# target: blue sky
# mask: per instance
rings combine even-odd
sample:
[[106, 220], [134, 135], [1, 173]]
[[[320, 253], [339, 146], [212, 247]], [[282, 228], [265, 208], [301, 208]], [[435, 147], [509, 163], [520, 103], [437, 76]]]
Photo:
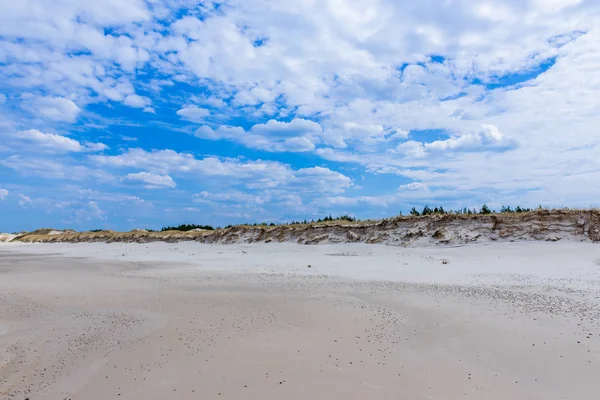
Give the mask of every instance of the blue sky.
[[560, 207], [597, 207], [600, 196], [600, 80], [599, 2], [582, 0], [476, 1], [308, 0], [235, 0], [227, 1], [99, 0], [91, 3], [74, 0], [24, 0], [0, 5], [0, 231], [26, 230], [41, 227], [127, 230], [185, 223], [222, 225], [260, 221], [274, 222], [347, 214], [363, 218], [382, 218], [428, 204], [449, 208], [512, 205]]

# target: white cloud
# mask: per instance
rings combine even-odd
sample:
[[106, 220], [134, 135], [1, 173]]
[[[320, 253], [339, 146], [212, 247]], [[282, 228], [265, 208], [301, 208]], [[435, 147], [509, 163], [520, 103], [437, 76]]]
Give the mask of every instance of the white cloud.
[[340, 173], [323, 167], [305, 168], [294, 170], [288, 165], [271, 161], [243, 161], [235, 159], [222, 159], [214, 157], [197, 158], [189, 153], [179, 153], [169, 149], [149, 152], [142, 149], [130, 149], [122, 154], [113, 156], [99, 155], [90, 156], [91, 161], [100, 166], [115, 168], [126, 168], [141, 169], [156, 174], [164, 175], [174, 173], [182, 176], [227, 177], [226, 183], [230, 185], [243, 184], [247, 189], [256, 190], [279, 188], [288, 188], [302, 192], [320, 191], [331, 192], [340, 192], [350, 188], [353, 184], [350, 178]]
[[[83, 143], [66, 136], [49, 133], [48, 122], [78, 122], [89, 103], [106, 102], [119, 113], [118, 103], [155, 113], [153, 123], [176, 113], [181, 119], [203, 125], [194, 134], [203, 139], [230, 141], [255, 150], [274, 152], [311, 152], [333, 163], [343, 163], [356, 174], [366, 171], [385, 175], [384, 183], [396, 197], [396, 174], [423, 183], [432, 193], [442, 187], [465, 193], [492, 187], [503, 197], [520, 190], [523, 201], [547, 198], [583, 201], [598, 198], [593, 182], [600, 167], [596, 127], [600, 124], [600, 86], [596, 77], [600, 64], [600, 10], [594, 2], [573, 0], [497, 1], [479, 2], [426, 0], [419, 2], [385, 0], [366, 2], [339, 0], [329, 2], [233, 0], [218, 8], [209, 2], [189, 1], [181, 2], [100, 0], [89, 5], [74, 1], [24, 0], [4, 8], [0, 14], [0, 80], [9, 99], [21, 99], [30, 119], [4, 101], [0, 110], [0, 132], [19, 132], [24, 137], [4, 140], [0, 152], [11, 154], [0, 163], [22, 166], [20, 173], [61, 178], [74, 170], [78, 177], [101, 172], [85, 166], [89, 159], [76, 153], [102, 151], [104, 145]], [[226, 159], [215, 156], [196, 157], [184, 151], [130, 149], [116, 156], [90, 156], [98, 167], [140, 169], [158, 175], [202, 176], [201, 186], [210, 177], [229, 177], [246, 190], [290, 188], [303, 176], [299, 168], [276, 162]], [[32, 158], [12, 152], [13, 139], [44, 149], [69, 153], [70, 160]], [[389, 196], [363, 196], [349, 201], [333, 195], [339, 203], [390, 204]], [[330, 175], [340, 191], [353, 187]], [[165, 134], [155, 146], [170, 147]], [[423, 195], [407, 188], [401, 190], [411, 196]], [[178, 112], [171, 104], [184, 104]], [[313, 156], [303, 159], [314, 166]]]
[[131, 107], [138, 108], [150, 109], [152, 108], [147, 106], [151, 104], [151, 100], [149, 98], [141, 96], [134, 94], [130, 94], [125, 97], [123, 101], [124, 104]]
[[199, 123], [203, 123], [206, 117], [210, 115], [210, 111], [206, 109], [199, 107], [195, 105], [188, 105], [177, 111], [177, 115], [184, 119], [194, 122]]
[[396, 148], [400, 153], [410, 157], [422, 158], [430, 153], [447, 152], [463, 152], [476, 151], [480, 152], [489, 151], [498, 151], [514, 149], [518, 145], [516, 141], [503, 135], [496, 126], [488, 124], [483, 124], [480, 131], [473, 133], [468, 133], [458, 136], [453, 136], [449, 139], [426, 142], [407, 141], [400, 144]]
[[[221, 134], [214, 130], [210, 127], [206, 125], [204, 125], [200, 127], [195, 131], [195, 136], [203, 139], [216, 140], [223, 139], [227, 137], [225, 134]], [[244, 133], [243, 129], [239, 128], [241, 129], [241, 133], [244, 134]], [[223, 127], [218, 128], [218, 130], [224, 129], [223, 128]]]
[[14, 134], [14, 137], [24, 142], [34, 144], [48, 150], [59, 152], [99, 152], [107, 149], [108, 148], [105, 144], [99, 143], [81, 143], [78, 141], [64, 136], [50, 133], [46, 133], [33, 129], [25, 131], [21, 131]]
[[322, 127], [316, 122], [304, 119], [294, 119], [289, 122], [283, 122], [275, 120], [270, 120], [263, 124], [257, 124], [247, 131], [240, 127], [227, 126], [222, 125], [215, 129], [205, 125], [196, 130], [195, 136], [205, 139], [214, 140], [227, 140], [237, 142], [243, 144], [249, 148], [257, 149], [275, 152], [298, 152], [311, 151], [315, 149], [315, 143], [318, 143], [322, 134]]
[[79, 223], [87, 221], [96, 220], [107, 220], [107, 212], [103, 210], [99, 207], [98, 203], [94, 201], [89, 201], [80, 208], [74, 210], [75, 221]]
[[144, 204], [149, 204], [149, 202], [137, 196], [130, 195], [111, 192], [103, 192], [95, 190], [89, 189], [83, 189], [75, 187], [69, 191], [74, 194], [78, 200], [86, 199], [98, 202], [98, 201], [105, 202], [130, 203], [137, 206]]
[[84, 142], [82, 148], [84, 152], [100, 152], [108, 149], [110, 148], [106, 145], [102, 143], [98, 143]]
[[323, 193], [336, 192], [342, 192], [352, 187], [353, 183], [350, 178], [338, 172], [322, 167], [315, 167], [311, 168], [306, 168], [298, 170], [293, 184], [300, 191], [311, 190]]
[[51, 160], [24, 156], [22, 155], [13, 155], [4, 159], [0, 159], [0, 165], [13, 170], [21, 176], [30, 177], [39, 177], [51, 179], [61, 179], [78, 181], [87, 180], [93, 180], [104, 183], [113, 181], [112, 175], [101, 170], [88, 168], [84, 165], [77, 164], [72, 160], [63, 160], [55, 158]]
[[505, 137], [495, 125], [484, 124], [482, 126], [483, 130], [479, 132], [451, 138], [446, 140], [436, 141], [424, 144], [425, 149], [429, 151], [471, 151], [497, 149], [512, 147], [516, 146], [516, 142]]
[[289, 122], [282, 122], [274, 120], [269, 120], [267, 123], [254, 125], [251, 129], [252, 133], [267, 137], [284, 138], [315, 135], [320, 134], [322, 130], [319, 124], [305, 119], [294, 119]]
[[207, 201], [223, 203], [224, 202], [228, 202], [244, 204], [256, 204], [261, 205], [272, 200], [273, 196], [267, 192], [259, 194], [252, 194], [246, 193], [236, 190], [231, 190], [226, 192], [221, 192], [215, 193], [204, 191], [195, 195], [195, 202], [202, 202]]
[[122, 178], [122, 181], [128, 183], [140, 183], [144, 184], [148, 188], [175, 188], [176, 184], [172, 178], [168, 175], [162, 175], [146, 172], [140, 172], [138, 173], [132, 173], [127, 175]]
[[425, 190], [427, 189], [427, 185], [426, 185], [421, 182], [410, 182], [412, 183], [401, 185], [398, 190], [408, 190], [412, 191], [421, 190]]
[[2, 201], [9, 195], [9, 191], [5, 189], [0, 189], [0, 201]]
[[221, 108], [225, 108], [227, 104], [220, 98], [212, 96], [211, 97], [203, 96], [194, 96], [193, 99], [194, 102], [201, 105], [205, 105], [205, 106], [219, 109]]
[[23, 207], [27, 205], [31, 205], [32, 203], [32, 202], [31, 198], [25, 195], [20, 193], [19, 196], [19, 205]]
[[113, 156], [104, 156], [96, 155], [90, 156], [91, 160], [97, 164], [103, 166], [122, 168], [126, 167], [143, 169], [158, 173], [165, 174], [173, 171], [190, 172], [198, 168], [198, 161], [193, 155], [185, 153], [179, 153], [169, 149], [153, 151], [149, 152], [139, 148], [132, 148], [119, 155]]
[[276, 148], [292, 152], [298, 152], [311, 151], [315, 149], [315, 145], [309, 138], [305, 137], [294, 137], [286, 139], [282, 144], [276, 147]]
[[54, 121], [67, 122], [75, 122], [81, 110], [73, 101], [65, 98], [48, 96], [49, 97], [39, 97], [32, 100], [30, 107], [35, 116], [40, 116]]

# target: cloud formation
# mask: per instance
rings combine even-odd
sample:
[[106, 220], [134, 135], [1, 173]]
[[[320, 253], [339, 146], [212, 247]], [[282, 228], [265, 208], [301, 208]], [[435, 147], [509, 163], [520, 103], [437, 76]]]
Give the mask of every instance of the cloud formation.
[[145, 187], [153, 189], [158, 188], [175, 188], [176, 184], [172, 178], [168, 175], [162, 175], [146, 172], [140, 172], [128, 174], [122, 178], [122, 181], [126, 183], [142, 183]]
[[81, 143], [78, 141], [61, 135], [50, 133], [46, 133], [33, 129], [25, 131], [19, 131], [14, 134], [14, 138], [18, 139], [25, 143], [30, 143], [36, 146], [53, 151], [60, 152], [99, 152], [107, 149], [108, 148], [105, 144], [99, 143]]
[[60, 97], [46, 96], [48, 97], [38, 97], [33, 99], [30, 104], [32, 113], [54, 121], [69, 122], [74, 123], [81, 110], [74, 102], [68, 99]]
[[[132, 1], [100, 0], [83, 6], [76, 1], [25, 0], [4, 5], [0, 16], [0, 169], [8, 191], [31, 189], [32, 207], [48, 207], [53, 202], [34, 192], [48, 186], [64, 186], [64, 194], [81, 190], [135, 197], [172, 210], [194, 208], [202, 200], [214, 219], [289, 219], [307, 213], [352, 212], [365, 217], [379, 216], [433, 201], [450, 206], [471, 206], [481, 202], [592, 206], [600, 194], [594, 182], [599, 176], [598, 140], [600, 85], [596, 77], [600, 62], [600, 5], [589, 1], [568, 0], [538, 1], [438, 2], [327, 0], [322, 2], [249, 0], [230, 0], [223, 4], [200, 1]], [[119, 214], [102, 197], [69, 203], [81, 224], [91, 218], [119, 224]], [[148, 207], [140, 217], [155, 221], [166, 214]], [[18, 203], [17, 196], [5, 197], [4, 206]], [[150, 188], [178, 189], [143, 191]]]

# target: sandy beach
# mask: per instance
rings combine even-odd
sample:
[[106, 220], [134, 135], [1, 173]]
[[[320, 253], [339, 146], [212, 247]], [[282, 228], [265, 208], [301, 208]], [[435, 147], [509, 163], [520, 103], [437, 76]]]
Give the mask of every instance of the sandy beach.
[[456, 247], [403, 248], [360, 244], [305, 246], [290, 243], [215, 245], [184, 243], [1, 244], [0, 249], [0, 398], [14, 399], [280, 399], [589, 399], [597, 397], [600, 372], [600, 245], [572, 242], [505, 243]]

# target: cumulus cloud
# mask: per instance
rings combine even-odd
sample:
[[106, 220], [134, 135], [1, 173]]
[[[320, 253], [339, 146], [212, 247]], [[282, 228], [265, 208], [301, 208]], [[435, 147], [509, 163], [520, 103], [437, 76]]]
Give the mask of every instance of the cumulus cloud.
[[147, 151], [140, 148], [132, 148], [121, 154], [113, 156], [94, 155], [89, 157], [92, 161], [101, 166], [121, 168], [128, 167], [149, 170], [153, 172], [165, 174], [174, 171], [189, 172], [198, 168], [198, 161], [193, 155], [186, 153], [179, 153], [169, 149], [152, 151]]
[[304, 168], [297, 171], [294, 182], [294, 186], [298, 187], [301, 190], [306, 190], [303, 188], [308, 188], [308, 190], [316, 190], [319, 192], [342, 192], [349, 188], [353, 185], [352, 179], [338, 172], [322, 167], [314, 167], [312, 168]]
[[[125, 168], [142, 169], [153, 174], [164, 175], [174, 173], [184, 176], [196, 175], [200, 174], [206, 177], [228, 177], [231, 185], [242, 182], [247, 189], [266, 189], [280, 187], [285, 187], [304, 192], [316, 191], [339, 192], [349, 188], [353, 185], [351, 178], [330, 169], [321, 167], [294, 169], [287, 164], [271, 161], [243, 161], [234, 159], [211, 157], [197, 158], [193, 155], [188, 153], [181, 153], [168, 149], [148, 152], [142, 149], [130, 149], [124, 153], [112, 156], [102, 155], [90, 155], [90, 160], [100, 166], [115, 168]], [[146, 171], [142, 176], [148, 176]]]
[[141, 96], [134, 94], [130, 94], [125, 97], [123, 101], [124, 104], [131, 107], [138, 108], [150, 109], [152, 108], [146, 106], [151, 105], [151, 101], [149, 98]]
[[34, 129], [25, 131], [21, 131], [14, 134], [15, 138], [26, 143], [30, 143], [45, 149], [58, 152], [99, 152], [107, 149], [109, 147], [101, 143], [82, 143], [76, 140], [61, 135], [49, 133], [45, 133]]
[[227, 140], [237, 142], [243, 144], [249, 148], [264, 150], [274, 152], [300, 152], [311, 151], [315, 149], [315, 143], [320, 142], [320, 137], [322, 133], [322, 127], [316, 122], [299, 118], [301, 119], [294, 119], [289, 122], [283, 122], [275, 120], [270, 120], [263, 124], [255, 124], [252, 128], [247, 131], [240, 127], [221, 125], [216, 130], [206, 125], [202, 126], [196, 130], [195, 135], [200, 138], [212, 140]]
[[299, 118], [301, 119], [294, 119], [289, 122], [284, 122], [273, 120], [269, 120], [267, 123], [254, 125], [251, 129], [252, 133], [269, 137], [284, 138], [315, 135], [320, 134], [322, 130], [319, 124], [312, 121]]
[[9, 194], [9, 191], [5, 189], [0, 189], [0, 201], [4, 200]]
[[210, 111], [206, 109], [199, 107], [195, 105], [188, 105], [177, 111], [177, 115], [184, 119], [188, 120], [192, 122], [200, 123], [204, 122], [205, 118], [210, 115]]
[[132, 173], [127, 175], [122, 178], [122, 181], [126, 183], [143, 184], [147, 188], [175, 188], [176, 184], [172, 178], [168, 175], [162, 175], [146, 172], [140, 172], [136, 173]]
[[281, 144], [275, 147], [281, 151], [300, 152], [311, 151], [315, 149], [315, 144], [307, 137], [295, 137], [289, 138], [284, 140]]
[[483, 124], [481, 132], [454, 137], [446, 140], [436, 141], [424, 144], [425, 149], [431, 151], [476, 151], [481, 150], [504, 149], [516, 147], [516, 141], [506, 137], [499, 130], [495, 125]]
[[[493, 186], [498, 197], [519, 191], [536, 201], [542, 197], [581, 200], [598, 198], [595, 187], [583, 183], [594, 180], [600, 168], [595, 127], [600, 123], [597, 71], [600, 66], [599, 8], [592, 2], [575, 0], [482, 2], [424, 0], [420, 2], [383, 0], [375, 2], [339, 1], [333, 6], [303, 1], [277, 2], [230, 0], [226, 7], [194, 0], [183, 2], [101, 0], [85, 6], [73, 1], [62, 2], [60, 7], [50, 0], [25, 0], [0, 12], [0, 76], [6, 96], [0, 98], [1, 165], [20, 165], [23, 169], [14, 173], [60, 178], [72, 172], [100, 175], [99, 169], [131, 168], [162, 176], [202, 176], [201, 186], [210, 177], [228, 177], [244, 191], [300, 190], [302, 178], [318, 189], [320, 178], [342, 191], [352, 189], [352, 183], [330, 172], [313, 179], [302, 167], [319, 165], [313, 155], [327, 161], [330, 170], [347, 167], [350, 174], [377, 173], [392, 193], [380, 196], [328, 196], [332, 202], [374, 206], [397, 200], [398, 177], [422, 183], [433, 193], [443, 186], [465, 194]], [[152, 121], [125, 121], [133, 125], [159, 127], [191, 133], [194, 122], [198, 139], [228, 141], [246, 147], [262, 158], [284, 160], [290, 155], [273, 152], [303, 153], [290, 158], [292, 165], [274, 161], [222, 158], [231, 148], [203, 142], [192, 150], [206, 154], [199, 158], [172, 144], [173, 135], [153, 135], [153, 146], [180, 150], [127, 149], [115, 155], [86, 155], [104, 149], [104, 144], [79, 142], [73, 137], [51, 133], [48, 123], [75, 123], [73, 133], [96, 128], [81, 124], [89, 118], [107, 119], [106, 127], [130, 117], [123, 105], [152, 113]], [[31, 144], [25, 151], [62, 151], [69, 161], [15, 154], [25, 148], [13, 146], [13, 140]], [[420, 196], [426, 191], [402, 188], [403, 196]], [[236, 145], [236, 155], [248, 155]]]
[[32, 100], [30, 104], [30, 107], [35, 116], [38, 116], [55, 121], [64, 122], [75, 122], [81, 110], [73, 101], [65, 98], [48, 96], [49, 97], [39, 97]]
[[502, 134], [496, 126], [487, 124], [483, 124], [479, 132], [453, 136], [447, 139], [428, 142], [407, 141], [398, 145], [396, 149], [401, 153], [410, 157], [421, 158], [432, 153], [457, 152], [474, 152], [497, 151], [504, 151], [516, 148], [518, 145], [517, 141]]

